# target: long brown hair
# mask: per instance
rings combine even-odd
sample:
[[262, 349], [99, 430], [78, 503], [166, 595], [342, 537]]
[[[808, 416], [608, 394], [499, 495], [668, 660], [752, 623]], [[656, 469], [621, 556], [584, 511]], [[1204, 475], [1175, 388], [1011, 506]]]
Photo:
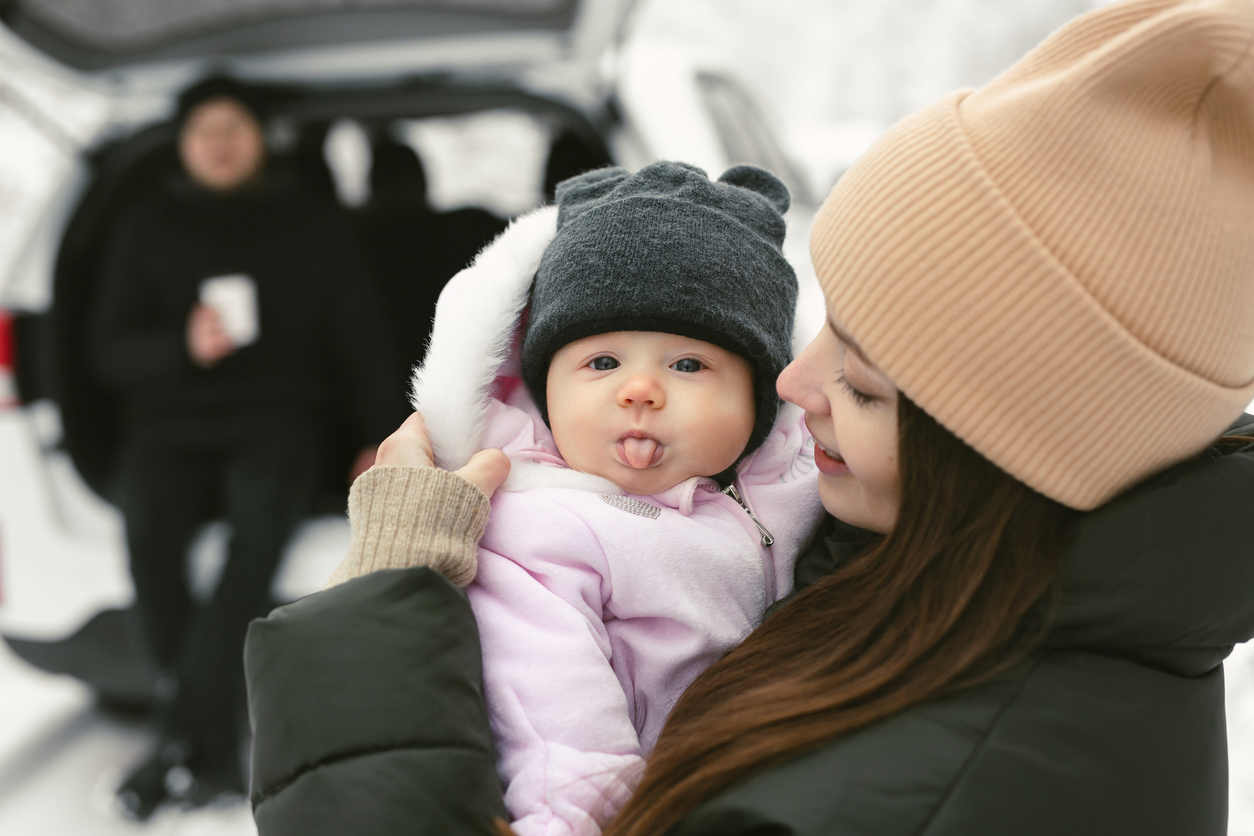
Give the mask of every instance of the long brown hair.
[[943, 428], [903, 395], [898, 409], [901, 506], [895, 528], [875, 546], [806, 589], [688, 687], [669, 718], [635, 794], [605, 832], [606, 836], [658, 836], [705, 800], [739, 780], [945, 692], [974, 683], [1020, 658], [1043, 635], [1052, 587], [1075, 513], [1005, 474]]

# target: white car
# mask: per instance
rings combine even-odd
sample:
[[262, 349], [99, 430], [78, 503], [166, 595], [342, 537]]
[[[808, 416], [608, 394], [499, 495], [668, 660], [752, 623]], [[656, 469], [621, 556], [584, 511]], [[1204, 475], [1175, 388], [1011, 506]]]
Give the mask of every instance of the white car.
[[[104, 243], [121, 208], [176, 162], [173, 105], [179, 90], [212, 71], [270, 88], [276, 102], [268, 133], [277, 157], [331, 179], [349, 209], [364, 199], [366, 136], [386, 133], [416, 142], [427, 155], [432, 199], [457, 204], [460, 175], [461, 201], [494, 202], [498, 212], [513, 213], [541, 201], [539, 178], [551, 137], [571, 136], [589, 161], [638, 167], [654, 159], [683, 159], [716, 174], [735, 162], [758, 163], [783, 177], [794, 194], [788, 248], [802, 278], [802, 310], [821, 311], [805, 247], [814, 201], [773, 134], [772, 124], [744, 80], [711, 59], [631, 42], [629, 0], [236, 0], [211, 4], [190, 0], [133, 0], [103, 4], [68, 0], [10, 0], [0, 5], [0, 313], [0, 632], [15, 652], [44, 669], [72, 674], [95, 686], [104, 701], [142, 706], [150, 701], [154, 677], [139, 647], [120, 516], [108, 500], [110, 462], [118, 439], [113, 398], [92, 379], [85, 358], [85, 329]], [[328, 491], [325, 515], [310, 519], [298, 530], [274, 584], [275, 601], [290, 600], [316, 590], [347, 548], [343, 489]], [[209, 527], [193, 549], [188, 569], [202, 595], [211, 588], [227, 532], [220, 523]]]

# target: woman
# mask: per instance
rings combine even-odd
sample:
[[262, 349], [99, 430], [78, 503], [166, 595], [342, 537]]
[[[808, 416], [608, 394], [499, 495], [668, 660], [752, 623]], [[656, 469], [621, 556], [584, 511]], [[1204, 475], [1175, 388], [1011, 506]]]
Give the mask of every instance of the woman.
[[[1134, 0], [1077, 19], [981, 91], [957, 93], [897, 125], [839, 183], [815, 221], [812, 248], [828, 307], [828, 326], [779, 378], [780, 394], [804, 408], [815, 440], [822, 503], [838, 520], [797, 566], [798, 593], [690, 687], [671, 715], [637, 792], [607, 834], [1223, 834], [1227, 792], [1221, 659], [1254, 631], [1254, 418], [1238, 419], [1254, 387], [1254, 2]], [[253, 800], [260, 832], [485, 833], [502, 810], [479, 688], [473, 622], [460, 595], [429, 568], [472, 550], [505, 463], [487, 451], [456, 475], [434, 469], [416, 417], [390, 439], [350, 500], [355, 540], [343, 574], [360, 576], [254, 625], [247, 650], [255, 731]], [[1236, 418], [1245, 436], [1215, 442]]]

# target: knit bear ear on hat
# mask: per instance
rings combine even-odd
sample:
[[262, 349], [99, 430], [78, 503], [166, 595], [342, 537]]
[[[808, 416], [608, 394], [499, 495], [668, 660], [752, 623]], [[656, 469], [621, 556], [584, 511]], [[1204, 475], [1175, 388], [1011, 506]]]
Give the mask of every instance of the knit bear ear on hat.
[[728, 169], [718, 178], [719, 182], [737, 186], [759, 194], [767, 199], [781, 216], [789, 210], [791, 203], [790, 193], [782, 181], [766, 170], [753, 165], [741, 164]]
[[745, 454], [756, 448], [771, 430], [778, 407], [775, 379], [789, 361], [798, 280], [781, 250], [786, 230], [783, 214], [790, 202], [787, 187], [769, 172], [747, 164], [730, 169], [717, 181], [711, 181], [702, 169], [684, 163], [656, 162], [633, 174], [622, 168], [603, 168], [564, 181], [557, 186], [558, 230], [542, 259], [533, 284], [522, 354], [522, 376], [547, 421], [546, 387], [549, 359], [562, 346], [591, 335], [621, 331], [650, 331], [679, 334], [716, 344], [745, 358], [754, 368], [756, 425]]

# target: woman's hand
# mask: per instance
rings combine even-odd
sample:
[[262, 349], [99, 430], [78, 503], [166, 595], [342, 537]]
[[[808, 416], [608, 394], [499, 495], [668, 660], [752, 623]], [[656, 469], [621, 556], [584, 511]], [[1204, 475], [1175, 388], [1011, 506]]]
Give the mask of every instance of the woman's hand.
[[349, 496], [349, 517], [353, 533], [348, 554], [327, 580], [328, 588], [378, 570], [430, 566], [461, 588], [473, 581], [477, 566], [477, 543], [485, 527], [489, 508], [482, 495], [490, 496], [503, 484], [510, 470], [510, 461], [500, 449], [481, 450], [462, 468], [453, 473], [461, 479], [450, 479], [437, 472], [432, 447], [421, 416], [416, 412], [379, 445], [373, 466], [354, 484]]
[[227, 333], [216, 310], [203, 304], [197, 304], [193, 308], [189, 316], [186, 332], [186, 343], [189, 354], [194, 362], [199, 366], [206, 369], [213, 367], [216, 363], [236, 350], [235, 343]]
[[[380, 444], [374, 467], [434, 467], [432, 447], [420, 413], [415, 412], [409, 416], [403, 424]], [[489, 497], [502, 485], [510, 471], [510, 460], [501, 450], [489, 449], [477, 452], [467, 464], [454, 472], [473, 484]]]

